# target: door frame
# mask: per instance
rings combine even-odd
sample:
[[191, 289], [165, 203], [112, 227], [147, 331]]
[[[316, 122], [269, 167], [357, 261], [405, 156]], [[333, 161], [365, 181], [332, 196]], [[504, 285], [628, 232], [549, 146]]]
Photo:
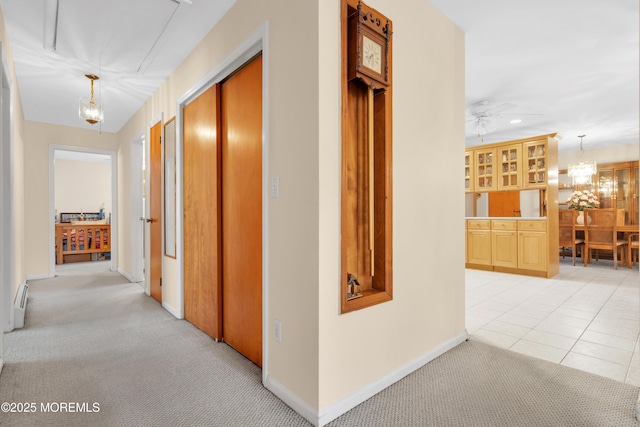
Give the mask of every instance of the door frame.
[[[211, 86], [222, 81], [259, 53], [262, 52], [262, 200], [262, 352], [262, 380], [264, 385], [268, 376], [268, 321], [269, 317], [268, 312], [268, 246], [268, 178], [269, 174], [268, 163], [269, 154], [268, 145], [269, 128], [268, 123], [268, 84], [269, 79], [268, 66], [269, 53], [268, 48], [268, 25], [265, 21], [248, 37], [180, 97], [177, 101], [176, 112], [176, 190], [177, 212], [183, 212], [184, 205], [183, 196], [183, 108], [190, 102]], [[182, 215], [178, 215], [176, 219], [176, 240], [177, 248], [176, 253], [178, 269], [177, 318], [184, 318], [184, 219]]]
[[[0, 42], [0, 153], [0, 197], [2, 204], [0, 211], [0, 245], [3, 255], [0, 260], [0, 270], [1, 274], [0, 281], [0, 332], [14, 330], [14, 311], [13, 306], [15, 285], [14, 222], [14, 168], [13, 164], [14, 152], [13, 99], [13, 81], [8, 67], [4, 49], [4, 44]], [[3, 339], [0, 334], [0, 371], [2, 370], [3, 361]]]
[[[106, 155], [110, 157], [111, 167], [111, 205], [112, 209], [111, 222], [111, 248], [110, 271], [118, 271], [118, 215], [117, 172], [117, 155], [116, 151], [90, 148], [77, 146], [57, 145], [49, 145], [49, 236], [50, 248], [55, 248], [55, 212], [54, 208], [55, 202], [55, 173], [54, 169], [55, 165], [54, 159], [56, 150], [77, 152]], [[49, 277], [55, 277], [55, 251], [50, 250], [49, 260]]]
[[[145, 206], [142, 206], [142, 171], [143, 151], [146, 147], [146, 133], [142, 131], [132, 139], [130, 147], [131, 151], [130, 180], [130, 202], [131, 206], [130, 219], [130, 226], [131, 232], [130, 244], [131, 282], [143, 282], [145, 278], [144, 256], [142, 256], [143, 244], [143, 240], [136, 237], [142, 235], [144, 240], [144, 223], [141, 218], [145, 217]], [[135, 191], [136, 188], [141, 191]]]

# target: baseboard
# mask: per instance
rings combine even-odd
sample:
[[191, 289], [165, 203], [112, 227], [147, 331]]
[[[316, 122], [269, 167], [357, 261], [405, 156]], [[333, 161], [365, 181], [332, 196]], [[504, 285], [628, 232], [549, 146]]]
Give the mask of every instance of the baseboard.
[[263, 385], [281, 400], [309, 422], [316, 426], [319, 426], [318, 421], [318, 411], [307, 403], [294, 394], [288, 389], [267, 375]]
[[128, 280], [133, 283], [137, 282], [134, 277], [126, 272], [120, 268], [119, 269], [118, 267], [117, 272], [123, 276]]
[[42, 274], [38, 275], [27, 275], [25, 279], [25, 282], [29, 280], [34, 280], [45, 279], [55, 277], [55, 275], [45, 274]]
[[176, 308], [175, 308], [164, 302], [162, 302], [162, 307], [164, 308], [175, 317], [178, 319], [182, 319], [183, 317]]
[[469, 336], [466, 330], [458, 335], [446, 341], [435, 348], [362, 388], [328, 406], [318, 411], [299, 398], [289, 390], [268, 376], [264, 383], [265, 387], [299, 414], [315, 426], [320, 427], [324, 426], [332, 421], [401, 379], [422, 367], [439, 356], [467, 340]]

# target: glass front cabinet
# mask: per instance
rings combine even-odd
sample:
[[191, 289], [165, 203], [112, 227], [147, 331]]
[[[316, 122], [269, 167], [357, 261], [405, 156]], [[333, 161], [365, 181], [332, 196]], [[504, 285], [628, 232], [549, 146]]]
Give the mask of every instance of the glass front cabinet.
[[495, 161], [496, 155], [496, 148], [491, 149], [479, 149], [474, 151], [475, 155], [474, 159], [475, 163], [474, 166], [475, 174], [474, 191], [478, 192], [482, 192], [496, 190], [495, 173], [496, 165]]
[[638, 161], [632, 162], [625, 162], [605, 164], [599, 164], [598, 167], [597, 179], [595, 183], [600, 203], [600, 208], [609, 208], [624, 209], [625, 213], [625, 224], [638, 224]]
[[522, 144], [515, 144], [510, 146], [502, 148], [498, 148], [499, 176], [498, 185], [498, 190], [505, 190], [520, 189], [522, 184], [521, 152]]
[[523, 144], [524, 158], [525, 158], [524, 165], [526, 169], [525, 173], [526, 177], [524, 181], [524, 188], [540, 188], [547, 185], [547, 144], [545, 140], [528, 142]]

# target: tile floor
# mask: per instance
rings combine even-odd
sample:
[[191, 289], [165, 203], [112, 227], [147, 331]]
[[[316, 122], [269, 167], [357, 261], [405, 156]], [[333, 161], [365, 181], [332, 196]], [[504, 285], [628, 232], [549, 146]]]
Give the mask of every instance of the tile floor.
[[640, 276], [637, 263], [633, 269], [620, 266], [614, 271], [612, 261], [599, 260], [585, 268], [580, 264], [573, 268], [571, 258], [561, 259], [560, 274], [551, 279], [545, 279], [509, 274], [466, 269], [466, 329], [473, 337], [500, 347], [607, 377], [640, 387]]

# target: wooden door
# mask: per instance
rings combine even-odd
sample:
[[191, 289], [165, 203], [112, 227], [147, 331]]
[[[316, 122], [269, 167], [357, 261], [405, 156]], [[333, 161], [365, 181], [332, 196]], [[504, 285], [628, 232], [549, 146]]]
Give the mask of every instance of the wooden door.
[[488, 203], [489, 207], [488, 211], [489, 217], [513, 217], [520, 216], [520, 191], [507, 191], [503, 192], [498, 192], [488, 193]]
[[262, 365], [262, 96], [262, 60], [259, 56], [221, 85], [221, 102], [222, 234], [222, 262], [223, 340], [258, 365]]
[[219, 121], [219, 85], [214, 85], [183, 108], [183, 118], [184, 234], [184, 318], [215, 339], [222, 339], [221, 309], [220, 250], [221, 237], [219, 231], [220, 226], [219, 203], [219, 133], [217, 129]]
[[162, 274], [162, 224], [161, 220], [162, 210], [162, 184], [161, 173], [162, 163], [161, 154], [162, 122], [157, 122], [150, 130], [150, 179], [149, 183], [150, 193], [150, 210], [148, 222], [150, 227], [150, 252], [149, 256], [150, 270], [149, 275], [150, 279], [150, 295], [158, 301], [162, 303], [162, 290], [161, 286]]

